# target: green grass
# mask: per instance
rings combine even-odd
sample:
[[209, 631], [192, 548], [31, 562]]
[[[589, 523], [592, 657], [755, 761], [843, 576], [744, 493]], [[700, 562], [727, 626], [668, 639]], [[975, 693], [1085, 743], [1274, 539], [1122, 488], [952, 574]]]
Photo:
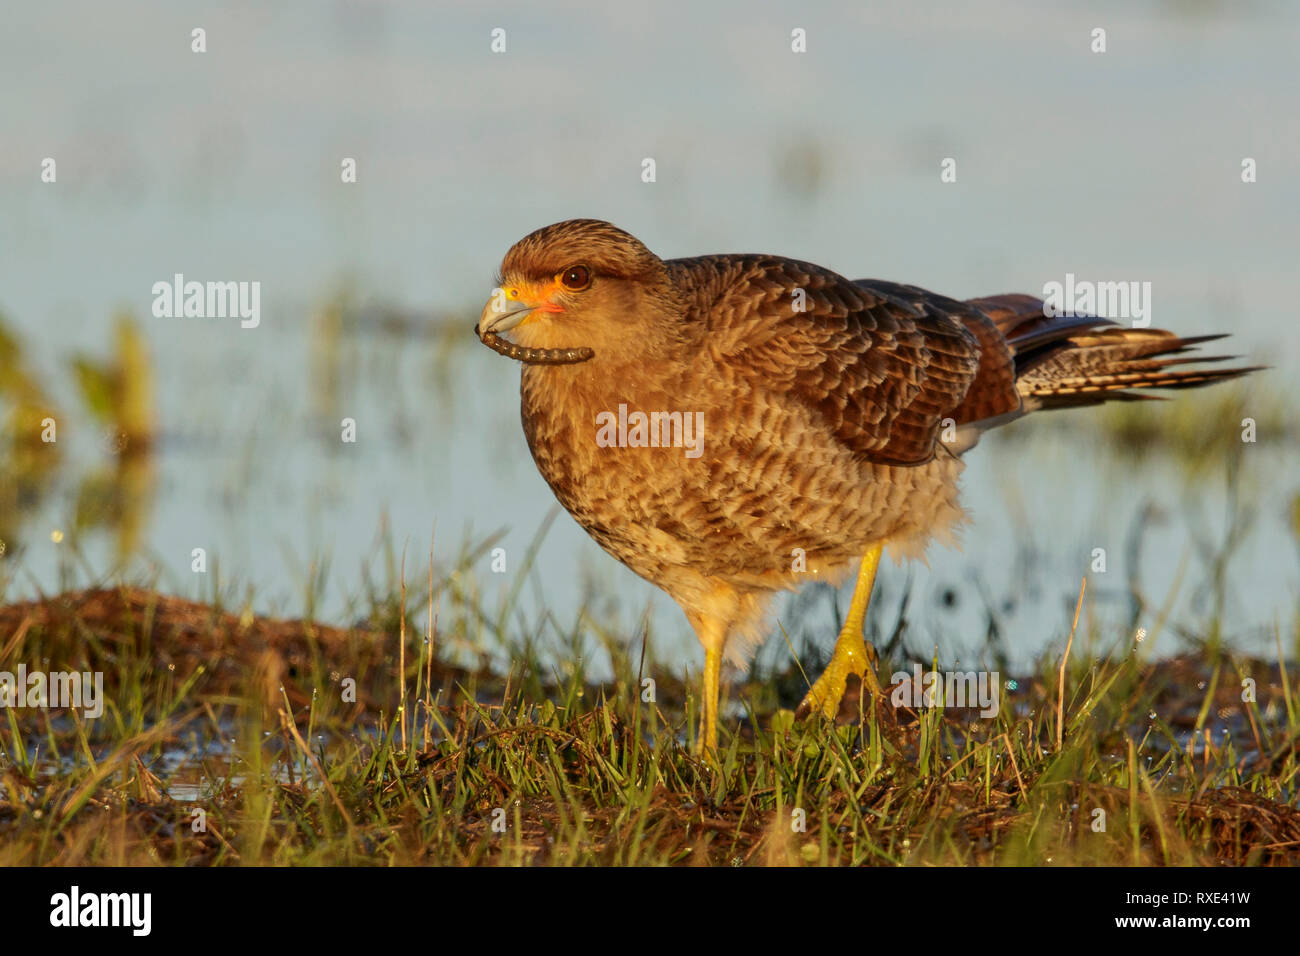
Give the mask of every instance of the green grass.
[[[102, 670], [109, 707], [93, 724], [73, 712], [9, 709], [0, 724], [0, 864], [252, 865], [555, 864], [566, 865], [1293, 864], [1300, 861], [1300, 811], [1296, 810], [1300, 705], [1294, 670], [1209, 649], [1193, 658], [1148, 663], [1138, 649], [1098, 662], [1071, 657], [1059, 699], [1059, 657], [1020, 677], [995, 719], [953, 709], [912, 710], [846, 700], [843, 723], [794, 723], [790, 711], [803, 686], [794, 665], [728, 689], [744, 714], [724, 720], [721, 751], [712, 760], [691, 756], [698, 710], [692, 685], [650, 654], [577, 626], [550, 649], [501, 638], [512, 668], [504, 674], [437, 660], [443, 652], [508, 634], [508, 611], [490, 621], [455, 571], [416, 595], [400, 591], [372, 603], [371, 625], [342, 630], [307, 621], [273, 621], [129, 588], [85, 592], [0, 609], [0, 670], [36, 660], [47, 670]], [[613, 649], [613, 680], [589, 683], [580, 663], [602, 639]], [[416, 626], [417, 614], [427, 618], [431, 593], [440, 627], [430, 636]], [[1257, 703], [1242, 703], [1241, 678], [1257, 682]], [[655, 701], [643, 700], [643, 676], [656, 675]], [[355, 680], [355, 702], [341, 692], [347, 678]]]

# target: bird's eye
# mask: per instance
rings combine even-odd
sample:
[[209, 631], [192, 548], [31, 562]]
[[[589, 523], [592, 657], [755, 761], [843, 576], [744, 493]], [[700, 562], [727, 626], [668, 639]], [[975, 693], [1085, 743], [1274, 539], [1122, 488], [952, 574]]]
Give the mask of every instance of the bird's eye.
[[566, 269], [561, 275], [561, 282], [564, 287], [573, 291], [579, 291], [586, 288], [591, 282], [590, 270], [586, 266], [578, 265]]

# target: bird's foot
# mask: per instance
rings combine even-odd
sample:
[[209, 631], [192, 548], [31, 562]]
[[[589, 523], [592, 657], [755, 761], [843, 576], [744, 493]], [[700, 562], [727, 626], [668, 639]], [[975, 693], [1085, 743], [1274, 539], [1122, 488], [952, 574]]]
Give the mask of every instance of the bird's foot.
[[812, 686], [796, 710], [796, 717], [802, 719], [818, 712], [832, 720], [837, 716], [850, 674], [858, 676], [874, 695], [884, 694], [875, 673], [877, 656], [874, 647], [862, 638], [860, 630], [854, 632], [846, 628], [837, 640], [831, 659], [822, 674]]

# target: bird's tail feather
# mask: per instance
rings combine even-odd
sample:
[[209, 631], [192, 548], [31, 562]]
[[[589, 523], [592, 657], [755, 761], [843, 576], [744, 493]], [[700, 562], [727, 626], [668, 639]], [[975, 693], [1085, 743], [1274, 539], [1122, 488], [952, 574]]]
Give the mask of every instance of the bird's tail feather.
[[1230, 356], [1190, 354], [1196, 346], [1225, 337], [1221, 335], [1182, 337], [1161, 329], [1123, 327], [1107, 319], [1087, 316], [1044, 316], [1042, 301], [1027, 295], [1005, 295], [971, 301], [993, 320], [1014, 355], [1016, 387], [1027, 407], [1056, 408], [1091, 405], [1114, 400], [1135, 400], [1159, 398], [1148, 390], [1193, 388], [1239, 377], [1261, 367], [1205, 368], [1237, 357]]

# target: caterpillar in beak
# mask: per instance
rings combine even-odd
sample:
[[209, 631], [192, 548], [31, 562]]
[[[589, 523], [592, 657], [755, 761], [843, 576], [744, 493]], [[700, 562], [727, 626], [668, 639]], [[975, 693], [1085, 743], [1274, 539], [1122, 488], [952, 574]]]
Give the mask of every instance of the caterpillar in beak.
[[492, 332], [484, 332], [476, 325], [474, 331], [482, 343], [505, 357], [528, 364], [547, 365], [575, 364], [589, 360], [594, 357], [594, 349], [583, 347], [571, 349], [548, 348], [544, 349], [528, 348], [514, 344]]

